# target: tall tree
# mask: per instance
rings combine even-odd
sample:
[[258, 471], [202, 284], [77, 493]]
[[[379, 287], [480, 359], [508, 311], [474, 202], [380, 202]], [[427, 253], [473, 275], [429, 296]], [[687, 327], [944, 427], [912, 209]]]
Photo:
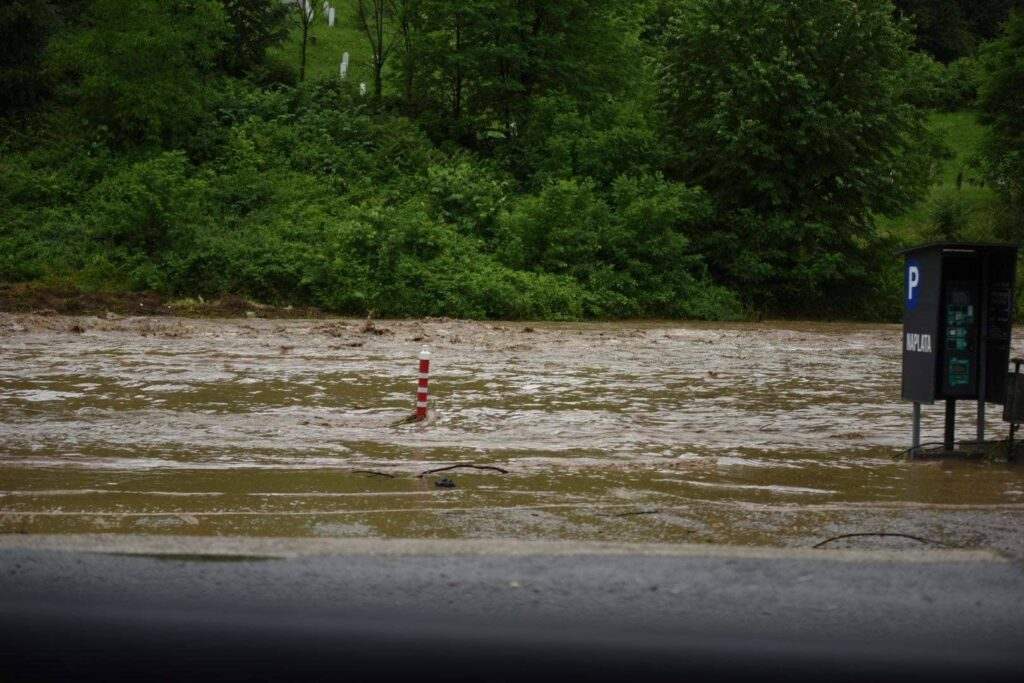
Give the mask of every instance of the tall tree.
[[899, 102], [897, 80], [908, 55], [909, 36], [901, 25], [893, 22], [890, 0], [799, 0], [772, 4], [757, 0], [694, 0], [682, 4], [671, 22], [669, 41], [660, 73], [661, 97], [680, 173], [718, 195], [722, 202], [767, 212], [782, 209], [827, 215], [851, 224], [863, 224], [871, 212], [900, 210], [913, 198], [916, 185], [901, 162], [921, 124], [921, 113]]
[[315, 10], [313, 4], [314, 0], [286, 0], [292, 11], [292, 15], [295, 23], [301, 31], [300, 50], [300, 69], [299, 78], [301, 82], [305, 80], [307, 60], [307, 51], [310, 29], [315, 18]]
[[52, 4], [43, 0], [10, 0], [0, 5], [0, 35], [3, 46], [0, 50], [0, 113], [32, 104], [47, 88], [40, 70], [42, 54], [57, 16]]
[[916, 47], [927, 52], [940, 61], [948, 62], [973, 53], [980, 43], [991, 39], [998, 35], [1011, 10], [1024, 8], [1024, 0], [894, 0], [897, 10], [913, 22]]
[[983, 79], [979, 94], [983, 121], [990, 126], [983, 150], [985, 170], [992, 185], [1004, 199], [1010, 211], [1010, 230], [1012, 237], [1019, 239], [1024, 233], [1024, 12], [1015, 12], [1006, 24], [1004, 34], [986, 47], [982, 54]]
[[976, 37], [961, 8], [961, 0], [894, 0], [898, 10], [911, 20], [914, 29], [915, 47], [927, 52], [941, 62], [949, 62], [972, 52], [976, 43]]
[[1024, 11], [1024, 0], [960, 0], [962, 12], [978, 39], [984, 41], [1000, 36], [1004, 24], [1012, 11]]
[[356, 0], [356, 17], [359, 27], [366, 36], [371, 48], [371, 66], [373, 77], [375, 98], [379, 103], [383, 94], [383, 73], [385, 64], [396, 44], [398, 33], [394, 24], [399, 23], [398, 18], [401, 14], [400, 3], [395, 0]]
[[668, 29], [667, 46], [660, 74], [661, 101], [675, 175], [689, 183], [701, 185], [712, 194], [724, 215], [735, 216], [722, 229], [719, 258], [730, 278], [753, 277], [750, 290], [762, 293], [767, 282], [788, 283], [774, 292], [782, 297], [811, 296], [827, 283], [837, 286], [874, 234], [873, 215], [898, 213], [919, 197], [928, 181], [922, 113], [900, 100], [899, 78], [912, 39], [902, 24], [894, 22], [891, 0], [795, 0], [779, 3], [750, 0], [692, 0], [681, 4]]
[[285, 21], [289, 7], [278, 0], [221, 0], [233, 29], [233, 35], [227, 46], [225, 53], [225, 65], [230, 73], [240, 75], [250, 71], [263, 63], [267, 49], [278, 44], [286, 37], [287, 31]]
[[392, 0], [394, 8], [394, 21], [397, 26], [400, 38], [401, 64], [403, 103], [407, 115], [415, 115], [418, 109], [417, 80], [417, 64], [420, 57], [420, 43], [422, 39], [422, 29], [421, 0]]
[[626, 20], [634, 11], [613, 0], [563, 0], [557, 4], [540, 0], [420, 0], [411, 28], [416, 49], [415, 58], [402, 57], [403, 80], [417, 83], [427, 119], [434, 121], [438, 132], [471, 144], [514, 139], [527, 123], [533, 98], [558, 92], [582, 102], [606, 98], [640, 69], [630, 74], [629, 52], [624, 49], [632, 35], [640, 31]]

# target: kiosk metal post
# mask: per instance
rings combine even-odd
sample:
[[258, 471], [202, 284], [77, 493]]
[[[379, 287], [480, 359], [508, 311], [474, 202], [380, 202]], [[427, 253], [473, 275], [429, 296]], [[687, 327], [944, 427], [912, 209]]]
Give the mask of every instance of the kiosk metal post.
[[944, 448], [948, 451], [952, 451], [955, 447], [955, 430], [956, 408], [956, 399], [946, 399], [945, 404], [944, 439]]
[[[980, 265], [981, 269], [980, 288], [981, 293], [979, 305], [980, 334], [979, 347], [978, 380], [977, 421], [976, 433], [978, 450], [983, 447], [985, 435], [985, 405], [988, 397], [986, 380], [988, 375], [987, 360], [989, 292], [988, 283], [988, 265], [989, 255], [987, 251], [983, 251], [980, 255]], [[1002, 367], [1006, 367], [1005, 360]]]
[[911, 456], [917, 455], [917, 451], [921, 445], [920, 433], [921, 435], [921, 404], [915, 401], [913, 405], [912, 441]]

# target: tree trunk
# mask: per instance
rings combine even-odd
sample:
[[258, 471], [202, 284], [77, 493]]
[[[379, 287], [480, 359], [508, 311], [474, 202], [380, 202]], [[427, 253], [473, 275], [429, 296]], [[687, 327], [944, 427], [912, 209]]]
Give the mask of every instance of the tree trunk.
[[[300, 61], [300, 81], [304, 81], [306, 72], [307, 50], [307, 44], [309, 23], [304, 18], [302, 22], [301, 60]], [[305, 12], [304, 7], [301, 11]]]
[[456, 67], [454, 81], [453, 104], [453, 119], [457, 121], [461, 117], [462, 81], [461, 50], [461, 36], [462, 21], [461, 14], [457, 14], [455, 25], [455, 50], [457, 57]]
[[412, 28], [407, 14], [402, 16], [401, 28], [403, 35], [404, 53], [403, 57], [404, 97], [406, 114], [410, 116], [414, 114], [413, 100], [415, 60], [413, 54]]
[[382, 99], [382, 76], [383, 62], [378, 58], [374, 58], [374, 79], [375, 99], [379, 104]]
[[385, 8], [383, 0], [376, 0], [374, 7], [377, 37], [376, 48], [374, 58], [374, 82], [375, 98], [378, 106], [382, 99], [382, 73], [385, 57], [385, 38], [384, 36]]

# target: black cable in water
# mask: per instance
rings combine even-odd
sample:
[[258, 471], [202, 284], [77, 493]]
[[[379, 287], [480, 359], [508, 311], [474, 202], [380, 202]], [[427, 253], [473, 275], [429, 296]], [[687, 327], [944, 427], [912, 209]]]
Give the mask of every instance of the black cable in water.
[[857, 532], [839, 535], [820, 542], [813, 546], [814, 549], [819, 548], [833, 541], [847, 538], [858, 537], [897, 537], [911, 539], [922, 543], [950, 547], [944, 543], [909, 534], [893, 532]]

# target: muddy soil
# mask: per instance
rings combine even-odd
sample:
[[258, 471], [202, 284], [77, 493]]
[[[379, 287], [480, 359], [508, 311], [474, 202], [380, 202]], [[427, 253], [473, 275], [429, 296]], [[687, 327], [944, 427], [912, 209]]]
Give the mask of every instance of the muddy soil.
[[[0, 314], [0, 533], [86, 532], [290, 536], [470, 537], [731, 543], [809, 547], [850, 533], [886, 533], [831, 540], [823, 548], [985, 547], [1024, 559], [1024, 467], [985, 461], [908, 461], [899, 456], [909, 443], [909, 406], [899, 401], [900, 332], [897, 326], [801, 323], [699, 324], [664, 323], [542, 324], [482, 323], [436, 319], [407, 321], [206, 319]], [[425, 424], [406, 423], [414, 402], [418, 351], [426, 345], [433, 352], [432, 415]], [[925, 407], [925, 437], [941, 438], [941, 407]], [[960, 410], [960, 434], [973, 435], [972, 411]], [[1006, 428], [990, 410], [989, 434], [1003, 437]], [[455, 464], [487, 466], [432, 472], [426, 471]]]
[[85, 292], [68, 285], [45, 285], [34, 283], [0, 284], [0, 312], [46, 315], [97, 315], [105, 317], [118, 316], [164, 316], [234, 318], [322, 318], [322, 312], [312, 307], [278, 307], [258, 303], [236, 295], [227, 295], [211, 300], [169, 300], [153, 292]]

